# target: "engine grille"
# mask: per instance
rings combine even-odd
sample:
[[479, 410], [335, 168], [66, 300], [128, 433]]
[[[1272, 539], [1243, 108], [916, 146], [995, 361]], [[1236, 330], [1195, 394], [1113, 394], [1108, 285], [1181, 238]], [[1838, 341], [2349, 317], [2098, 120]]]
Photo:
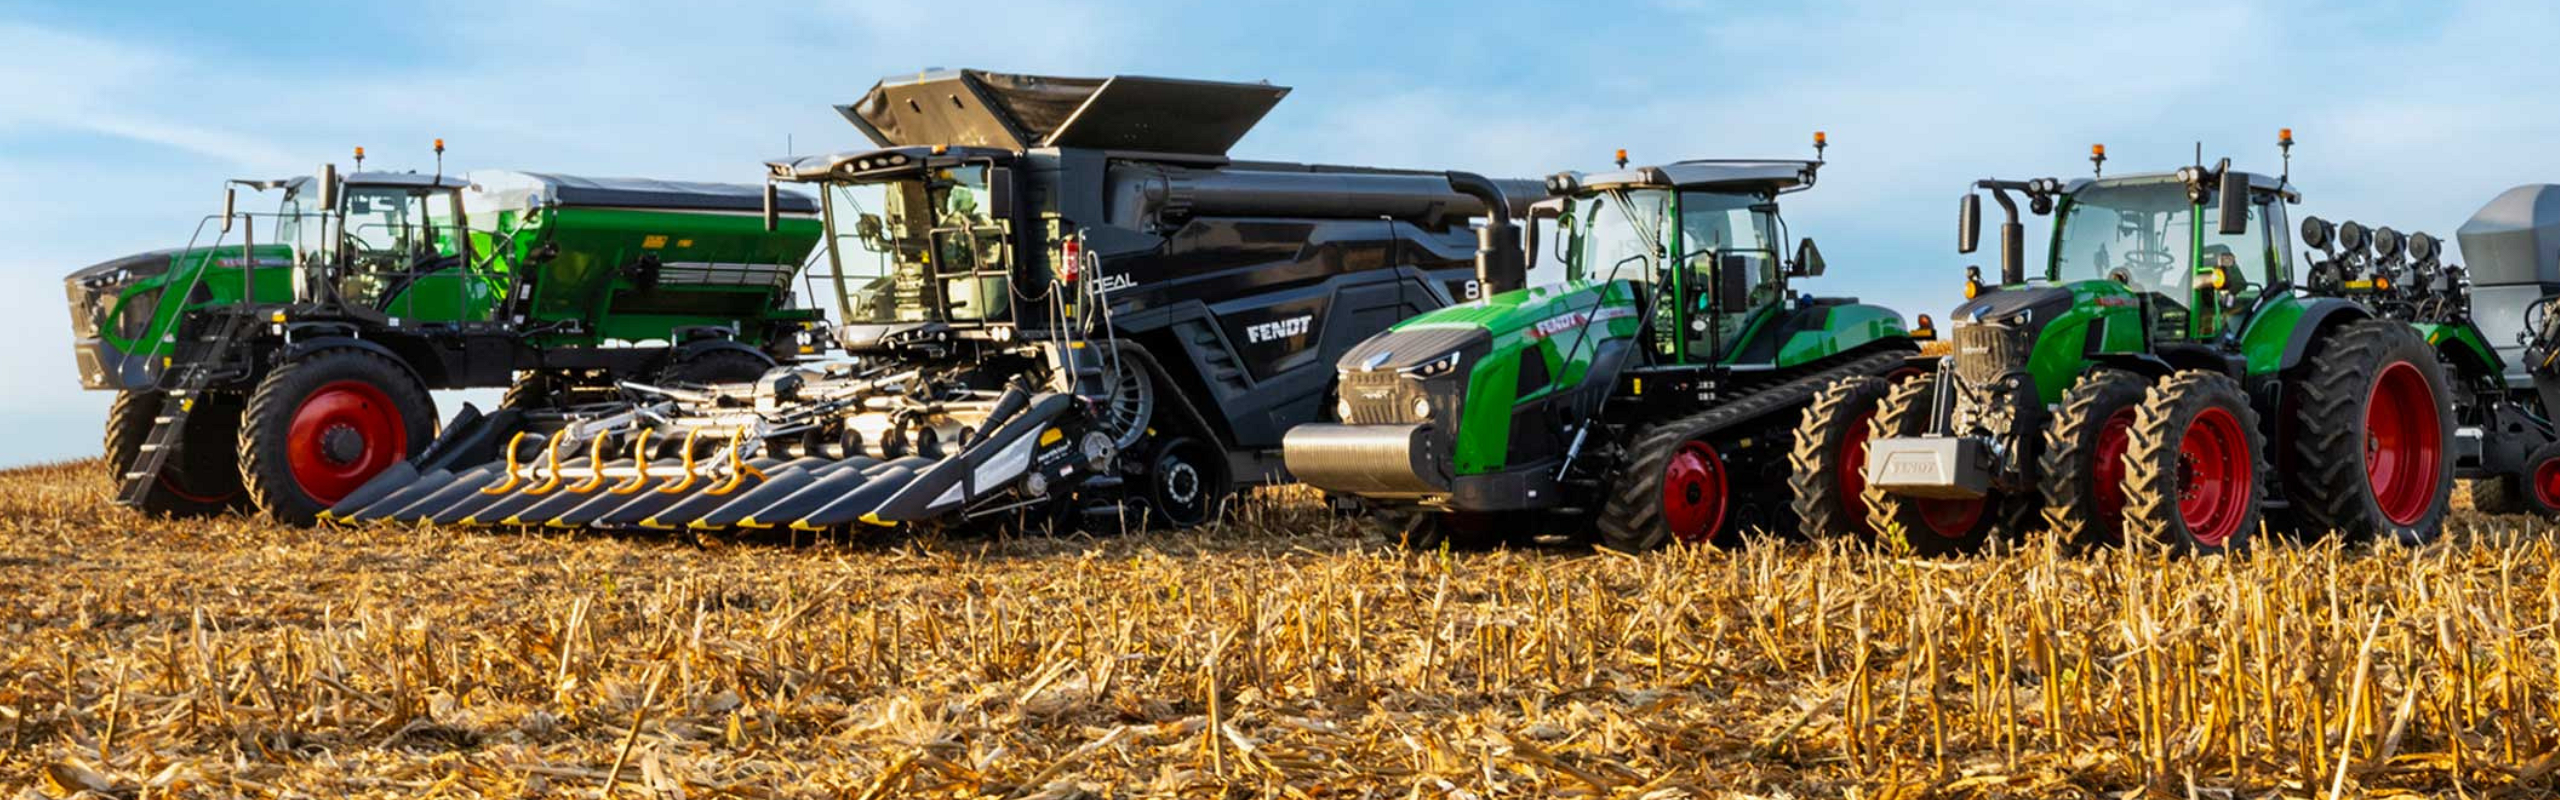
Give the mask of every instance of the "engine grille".
[[1353, 424], [1405, 424], [1423, 421], [1411, 418], [1412, 399], [1417, 395], [1416, 388], [1393, 370], [1374, 371], [1348, 371], [1340, 374], [1340, 392], [1350, 411], [1350, 418], [1342, 421]]
[[1970, 384], [1986, 384], [1995, 382], [2007, 374], [2025, 371], [2030, 354], [2029, 342], [2025, 333], [2002, 325], [1979, 323], [1960, 327], [1955, 332], [1955, 364], [1958, 378]]

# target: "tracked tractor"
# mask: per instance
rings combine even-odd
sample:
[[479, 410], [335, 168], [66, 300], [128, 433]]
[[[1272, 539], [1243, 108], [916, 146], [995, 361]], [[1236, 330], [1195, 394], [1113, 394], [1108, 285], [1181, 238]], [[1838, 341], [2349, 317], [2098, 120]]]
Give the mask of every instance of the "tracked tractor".
[[[332, 509], [333, 518], [648, 529], [877, 529], [882, 527], [1194, 525], [1209, 520], [1238, 488], [1286, 479], [1278, 454], [1282, 430], [1322, 416], [1335, 357], [1392, 322], [1467, 298], [1477, 286], [1475, 217], [1513, 215], [1503, 184], [1470, 175], [1236, 160], [1227, 151], [1289, 91], [1277, 86], [1136, 77], [1066, 78], [960, 70], [886, 80], [840, 111], [876, 148], [769, 162], [769, 181], [816, 190], [826, 231], [817, 276], [838, 313], [832, 344], [846, 357], [779, 369], [752, 381], [701, 387], [624, 385], [624, 402], [511, 414], [450, 432], [433, 451]], [[1508, 184], [1524, 203], [1535, 183]]]
[[1790, 282], [1822, 274], [1824, 263], [1809, 238], [1785, 257], [1778, 197], [1813, 186], [1821, 161], [1692, 161], [1549, 178], [1547, 207], [1556, 213], [1555, 240], [1531, 250], [1563, 262], [1565, 282], [1536, 288], [1500, 280], [1486, 298], [1414, 317], [1346, 351], [1338, 361], [1337, 421], [1294, 428], [1284, 443], [1290, 471], [1307, 484], [1376, 507], [1413, 513], [1407, 543], [1574, 533], [1594, 527], [1606, 547], [1638, 552], [1676, 541], [1734, 543], [1748, 530], [1792, 531], [1783, 489], [1792, 427], [1817, 390], [1845, 376], [1881, 376], [1903, 368], [1917, 346], [1899, 316], [1884, 308], [1796, 292]]
[[[1946, 315], [1954, 351], [1932, 375], [1839, 384], [1800, 435], [1868, 427], [1862, 493], [1872, 526], [1925, 553], [1959, 552], [2043, 524], [2074, 545], [2150, 540], [2195, 553], [2246, 548], [2264, 518], [2280, 527], [2418, 542], [2438, 533], [2453, 473], [2454, 384], [2423, 333], [2309, 265], [2298, 270], [2284, 210], [2300, 196], [2286, 177], [2243, 173], [2224, 161], [2165, 173], [1976, 183], [1962, 202], [1959, 251], [1976, 249], [1984, 193], [2003, 206], [2000, 273], [1992, 282], [1968, 268], [1963, 302]], [[2035, 276], [2027, 274], [2020, 204], [2053, 218], [2045, 263]]]
[[[790, 303], [792, 281], [819, 236], [815, 201], [802, 195], [783, 198], [784, 224], [759, 227], [757, 187], [505, 172], [443, 175], [439, 140], [436, 173], [322, 170], [316, 177], [230, 183], [221, 214], [206, 218], [189, 247], [110, 260], [66, 277], [80, 371], [85, 388], [116, 391], [104, 439], [121, 503], [154, 512], [199, 513], [250, 506], [289, 521], [307, 521], [382, 471], [421, 452], [438, 431], [431, 389], [510, 386], [509, 405], [546, 406], [629, 379], [684, 383], [751, 379], [781, 359], [796, 358], [818, 314]], [[241, 189], [278, 194], [273, 213], [244, 210]]]

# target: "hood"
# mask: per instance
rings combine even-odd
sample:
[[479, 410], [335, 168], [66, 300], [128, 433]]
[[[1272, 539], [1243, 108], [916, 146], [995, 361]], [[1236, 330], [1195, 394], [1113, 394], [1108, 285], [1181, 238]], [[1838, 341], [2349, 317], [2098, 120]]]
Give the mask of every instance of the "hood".
[[2031, 328], [2054, 319], [2074, 304], [2074, 291], [2068, 287], [2058, 286], [2028, 285], [2003, 288], [1985, 293], [1956, 307], [1949, 316], [1952, 323], [1958, 325], [1981, 323], [2001, 324], [2016, 328]]
[[1479, 347], [1500, 338], [1548, 336], [1621, 316], [1633, 316], [1635, 293], [1632, 281], [1533, 286], [1439, 309], [1408, 319], [1354, 347], [1336, 363], [1344, 371], [1400, 368], [1418, 364], [1460, 348]]

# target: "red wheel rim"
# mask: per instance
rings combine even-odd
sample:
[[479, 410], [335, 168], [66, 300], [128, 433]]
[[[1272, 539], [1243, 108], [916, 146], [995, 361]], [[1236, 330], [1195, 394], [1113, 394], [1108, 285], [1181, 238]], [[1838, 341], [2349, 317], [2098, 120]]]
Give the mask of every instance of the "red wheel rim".
[[2179, 443], [2179, 512], [2189, 534], [2202, 546], [2219, 547], [2237, 533], [2249, 502], [2254, 478], [2253, 460], [2239, 422], [2227, 409], [2215, 407], [2202, 410], [2190, 423]]
[[1715, 450], [1705, 442], [1689, 441], [1682, 444], [1666, 464], [1662, 501], [1665, 521], [1673, 535], [1681, 541], [1694, 543], [1708, 541], [1721, 531], [1727, 500], [1727, 482], [1724, 466]]
[[2387, 364], [2375, 380], [2365, 420], [2366, 430], [2365, 461], [2371, 490], [2381, 511], [2393, 524], [2406, 525], [2417, 523], [2431, 505], [2442, 460], [2439, 419], [2430, 387], [2414, 365], [2403, 361]]
[[2094, 453], [2093, 477], [2098, 519], [2105, 530], [2111, 533], [2120, 532], [2125, 498], [2122, 485], [2124, 477], [2124, 457], [2129, 445], [2135, 410], [2129, 407], [2117, 410], [2102, 423]]
[[1870, 423], [1875, 413], [1870, 410], [1855, 417], [1842, 440], [1836, 480], [1840, 489], [1843, 508], [1852, 524], [1864, 527], [1868, 511], [1863, 501], [1863, 474], [1870, 435]]
[[2531, 482], [2532, 488], [2541, 505], [2547, 508], [2560, 508], [2560, 459], [2544, 460], [2535, 467]]
[[325, 384], [303, 399], [291, 419], [286, 442], [288, 463], [297, 486], [311, 499], [322, 504], [333, 504], [406, 455], [407, 446], [404, 419], [383, 391], [372, 383], [356, 380], [342, 380]]

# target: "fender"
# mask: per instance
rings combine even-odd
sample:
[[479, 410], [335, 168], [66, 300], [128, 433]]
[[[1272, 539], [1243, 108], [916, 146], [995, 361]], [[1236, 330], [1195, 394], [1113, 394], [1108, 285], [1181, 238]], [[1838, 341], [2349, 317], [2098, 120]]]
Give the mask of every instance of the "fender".
[[2468, 324], [2447, 324], [2417, 323], [2412, 325], [2438, 353], [2440, 359], [2454, 371], [2452, 378], [2484, 377], [2501, 388], [2506, 387], [2504, 362], [2488, 344], [2475, 327]]
[[2294, 369], [2302, 363], [2321, 332], [2337, 326], [2373, 318], [2371, 310], [2354, 301], [2329, 297], [2311, 297], [2270, 304], [2253, 319], [2243, 336], [2243, 350], [2250, 374], [2270, 374]]
[[409, 359], [381, 343], [358, 338], [340, 332], [352, 330], [348, 326], [332, 323], [303, 323], [289, 326], [288, 330], [314, 330], [323, 331], [322, 335], [295, 339], [280, 351], [277, 358], [278, 363], [297, 361], [325, 351], [344, 349], [360, 350], [380, 356], [399, 366], [403, 373], [422, 388], [434, 385], [426, 381]]
[[2155, 379], [2172, 374], [2175, 370], [2168, 362], [2153, 354], [2145, 352], [2110, 353], [2094, 353], [2086, 356], [2091, 364], [2122, 370]]

